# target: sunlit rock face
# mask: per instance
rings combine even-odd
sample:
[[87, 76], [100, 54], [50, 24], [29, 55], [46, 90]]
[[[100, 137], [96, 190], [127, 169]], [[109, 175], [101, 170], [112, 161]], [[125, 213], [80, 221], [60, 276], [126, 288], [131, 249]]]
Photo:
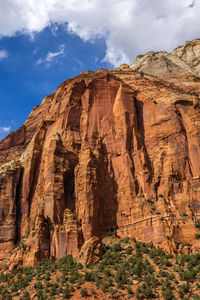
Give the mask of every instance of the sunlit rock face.
[[198, 39], [188, 42], [188, 41], [182, 46], [177, 47], [170, 53], [163, 51], [157, 52], [151, 51], [143, 55], [137, 56], [130, 66], [133, 70], [156, 76], [162, 79], [173, 83], [179, 85], [181, 83], [184, 88], [190, 87], [193, 92], [200, 92], [199, 88], [200, 76], [200, 39]]
[[[34, 108], [24, 125], [0, 142], [0, 263], [10, 263], [10, 269], [16, 265], [33, 265], [43, 258], [50, 259], [62, 257], [67, 254], [71, 254], [85, 264], [98, 261], [103, 252], [101, 244], [105, 237], [114, 233], [121, 237], [130, 236], [146, 242], [151, 241], [167, 250], [184, 252], [200, 250], [200, 240], [194, 238], [199, 231], [200, 221], [200, 112], [198, 93], [200, 86], [196, 67], [191, 66], [197, 74], [185, 80], [174, 72], [171, 81], [158, 74], [151, 75], [136, 71], [124, 63], [120, 68], [109, 70], [88, 71], [62, 83], [54, 94], [46, 97], [40, 105]], [[181, 57], [181, 48], [173, 50]], [[157, 59], [162, 66], [163, 58], [159, 59], [159, 54]], [[187, 64], [191, 54], [187, 53]], [[153, 75], [163, 77], [161, 80]]]

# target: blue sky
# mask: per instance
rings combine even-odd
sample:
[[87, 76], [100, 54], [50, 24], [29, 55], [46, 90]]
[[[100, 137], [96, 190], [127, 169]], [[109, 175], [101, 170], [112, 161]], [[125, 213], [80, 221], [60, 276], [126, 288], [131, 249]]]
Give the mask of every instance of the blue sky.
[[0, 108], [0, 140], [6, 136], [11, 130], [16, 130], [26, 119], [34, 106], [40, 103], [45, 96], [53, 92], [61, 82], [76, 75], [85, 70], [96, 70], [100, 68], [109, 68], [118, 66], [122, 63], [130, 63], [138, 55], [151, 50], [157, 51], [162, 50], [170, 51], [177, 46], [182, 44], [187, 40], [200, 38], [200, 0], [142, 0], [36, 0], [32, 1], [22, 0], [0, 0]]
[[69, 34], [60, 26], [54, 34], [49, 26], [35, 35], [33, 40], [30, 36], [20, 34], [14, 37], [5, 37], [0, 40], [0, 49], [6, 49], [7, 53], [6, 57], [0, 61], [0, 102], [1, 106], [0, 115], [0, 139], [4, 138], [10, 130], [16, 130], [25, 120], [34, 106], [41, 103], [42, 99], [47, 95], [55, 91], [59, 84], [67, 78], [70, 78], [86, 70], [96, 70], [102, 67], [106, 68], [111, 67], [111, 64], [102, 61], [105, 55], [105, 41], [100, 38], [90, 41], [84, 42], [81, 38], [74, 34]]

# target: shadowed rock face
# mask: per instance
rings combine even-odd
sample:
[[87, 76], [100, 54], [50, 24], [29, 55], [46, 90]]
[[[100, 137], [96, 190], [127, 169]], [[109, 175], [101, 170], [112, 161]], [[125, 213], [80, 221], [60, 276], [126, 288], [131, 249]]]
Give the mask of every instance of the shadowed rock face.
[[70, 253], [84, 263], [96, 262], [102, 253], [101, 240], [115, 230], [120, 237], [130, 236], [145, 241], [152, 241], [159, 244], [167, 250], [194, 251], [200, 249], [200, 241], [195, 239], [200, 214], [200, 111], [197, 97], [193, 97], [184, 86], [159, 80], [153, 76], [138, 73], [125, 65], [118, 69], [83, 73], [76, 77], [61, 84], [53, 95], [46, 97], [41, 104], [34, 109], [25, 123], [19, 130], [11, 134], [0, 143], [0, 259], [3, 264], [9, 259], [12, 268], [15, 264], [31, 265], [44, 258], [58, 258]]

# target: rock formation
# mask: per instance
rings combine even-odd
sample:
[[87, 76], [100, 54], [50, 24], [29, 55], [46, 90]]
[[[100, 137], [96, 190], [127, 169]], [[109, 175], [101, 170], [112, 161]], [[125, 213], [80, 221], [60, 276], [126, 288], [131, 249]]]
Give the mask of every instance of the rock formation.
[[[186, 252], [200, 250], [200, 240], [195, 238], [195, 234], [199, 232], [200, 220], [200, 113], [198, 93], [200, 87], [198, 66], [191, 57], [193, 51], [200, 60], [198, 47], [190, 51], [200, 41], [194, 41], [174, 50], [173, 54], [159, 53], [137, 58], [131, 68], [124, 63], [120, 68], [109, 70], [88, 71], [62, 83], [54, 93], [44, 99], [40, 106], [35, 107], [25, 123], [15, 132], [10, 133], [0, 144], [0, 259], [2, 264], [9, 263], [11, 268], [18, 264], [31, 265], [44, 258], [48, 259], [58, 258], [71, 253], [85, 264], [97, 261], [102, 252], [101, 241], [113, 232], [121, 237], [130, 236], [146, 242], [151, 241], [169, 250]], [[175, 66], [170, 80], [169, 71], [154, 74], [151, 63], [146, 57], [156, 58], [160, 66], [168, 55], [171, 60], [175, 53], [184, 64], [172, 62]]]
[[135, 60], [130, 66], [133, 70], [156, 76], [164, 80], [180, 85], [180, 81], [185, 88], [190, 87], [191, 91], [193, 88], [193, 92], [199, 92], [200, 70], [200, 39], [197, 39], [190, 42], [187, 41], [184, 46], [180, 46], [175, 49], [170, 53], [165, 51], [155, 52], [151, 51], [143, 55], [137, 56]]

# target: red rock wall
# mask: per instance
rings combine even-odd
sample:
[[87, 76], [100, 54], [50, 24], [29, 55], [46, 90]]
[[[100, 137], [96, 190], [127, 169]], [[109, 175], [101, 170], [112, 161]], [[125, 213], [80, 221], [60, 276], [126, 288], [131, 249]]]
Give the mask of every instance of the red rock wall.
[[142, 77], [137, 73], [126, 67], [110, 71], [100, 70], [95, 73], [87, 72], [63, 83], [54, 94], [44, 99], [41, 106], [35, 108], [20, 131], [12, 134], [12, 140], [17, 140], [16, 136], [20, 136], [20, 144], [15, 161], [10, 153], [12, 147], [18, 147], [16, 143], [10, 143], [10, 136], [0, 143], [0, 162], [7, 156], [7, 162], [1, 166], [0, 173], [1, 182], [0, 191], [0, 257], [4, 263], [11, 249], [17, 245], [10, 255], [12, 264], [33, 264], [43, 258], [57, 258], [70, 253], [81, 258], [83, 262], [89, 262], [87, 257], [94, 258], [101, 254], [101, 240], [115, 230], [120, 237], [131, 236], [142, 240], [158, 243], [166, 249], [188, 251], [199, 250], [200, 242], [194, 238], [198, 230], [195, 226], [199, 218], [200, 200], [200, 170], [199, 157], [200, 113], [198, 105], [193, 106], [193, 101], [187, 93], [183, 97], [177, 86], [157, 80], [152, 76], [146, 75]]

